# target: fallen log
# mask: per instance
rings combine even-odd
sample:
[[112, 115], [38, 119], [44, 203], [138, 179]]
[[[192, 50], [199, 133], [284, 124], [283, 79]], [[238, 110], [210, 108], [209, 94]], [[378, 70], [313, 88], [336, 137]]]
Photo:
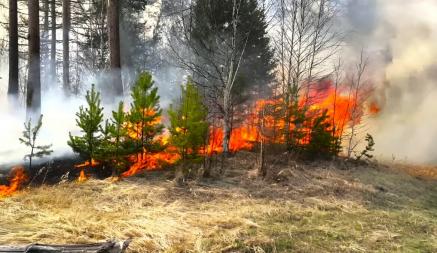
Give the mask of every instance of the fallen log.
[[108, 241], [103, 243], [68, 245], [70, 244], [60, 245], [34, 244], [23, 246], [0, 246], [0, 252], [3, 253], [124, 253], [130, 243], [130, 240], [117, 242], [115, 241]]

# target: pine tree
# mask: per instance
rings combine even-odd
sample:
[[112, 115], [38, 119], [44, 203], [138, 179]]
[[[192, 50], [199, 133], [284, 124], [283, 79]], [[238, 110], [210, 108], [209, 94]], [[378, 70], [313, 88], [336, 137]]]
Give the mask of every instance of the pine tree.
[[120, 102], [116, 111], [113, 111], [111, 121], [106, 121], [105, 126], [102, 130], [104, 137], [104, 141], [99, 154], [102, 160], [106, 161], [110, 163], [113, 169], [112, 176], [118, 176], [128, 164], [126, 157], [130, 154], [134, 152], [132, 140], [128, 137], [128, 132], [126, 126], [128, 114], [124, 111], [124, 103]]
[[110, 59], [111, 77], [112, 87], [115, 93], [114, 94], [119, 96], [123, 95], [123, 87], [121, 75], [121, 65], [120, 42], [120, 25], [119, 18], [120, 14], [119, 1], [117, 0], [108, 0], [108, 21], [107, 19], [108, 26], [108, 34], [110, 53]]
[[41, 108], [41, 72], [40, 49], [40, 38], [39, 15], [39, 0], [28, 1], [28, 66], [27, 90], [26, 97], [26, 107], [28, 116], [35, 115], [39, 115]]
[[310, 135], [310, 139], [308, 144], [304, 145], [304, 148], [310, 158], [319, 158], [328, 157], [336, 155], [340, 152], [341, 148], [340, 143], [337, 137], [332, 135], [332, 127], [329, 121], [329, 118], [327, 114], [327, 111], [323, 111], [321, 115], [316, 116], [312, 121], [311, 131]]
[[155, 152], [161, 150], [162, 148], [159, 142], [154, 138], [162, 132], [163, 126], [160, 122], [162, 111], [160, 108], [159, 103], [158, 89], [154, 87], [154, 83], [150, 74], [144, 71], [139, 77], [132, 90], [131, 95], [133, 102], [131, 103], [131, 107], [128, 118], [129, 124], [129, 134], [136, 143], [136, 151], [143, 153], [144, 151], [151, 152]]
[[368, 159], [372, 159], [373, 157], [374, 156], [370, 153], [374, 151], [374, 147], [375, 143], [372, 135], [368, 134], [367, 134], [365, 138], [365, 140], [367, 143], [366, 147], [365, 148], [356, 158], [356, 160], [360, 160], [364, 157]]
[[171, 136], [170, 143], [178, 149], [178, 153], [180, 154], [182, 163], [182, 175], [184, 180], [188, 173], [188, 170], [186, 162], [199, 162], [199, 150], [203, 145], [208, 130], [207, 115], [207, 110], [202, 101], [202, 99], [196, 86], [190, 81], [188, 81], [185, 87], [181, 87], [182, 96], [180, 101], [176, 107], [171, 106], [170, 110], [168, 112], [171, 124], [170, 129]]
[[63, 87], [66, 94], [71, 91], [70, 82], [70, 40], [71, 16], [71, 1], [69, 0], [63, 0], [62, 2], [63, 14], [62, 12], [63, 30], [63, 63], [62, 61], [63, 69]]
[[17, 98], [19, 93], [19, 46], [18, 39], [19, 41], [18, 28], [18, 11], [17, 0], [10, 0], [9, 3], [9, 77], [8, 94]]
[[29, 170], [33, 169], [32, 168], [32, 161], [33, 157], [41, 158], [45, 156], [49, 155], [54, 151], [50, 149], [53, 145], [37, 145], [36, 142], [37, 137], [42, 126], [42, 121], [43, 115], [41, 115], [37, 123], [34, 127], [32, 127], [31, 118], [28, 122], [24, 123], [24, 127], [25, 129], [22, 134], [24, 136], [20, 138], [19, 137], [19, 141], [24, 144], [30, 148], [30, 153], [26, 155], [25, 154], [25, 159], [29, 159]]
[[102, 143], [103, 137], [101, 133], [103, 117], [103, 107], [100, 106], [101, 101], [100, 98], [100, 93], [95, 90], [95, 86], [93, 85], [90, 91], [87, 91], [86, 97], [88, 108], [81, 106], [78, 113], [76, 113], [77, 118], [76, 121], [77, 125], [81, 130], [83, 134], [82, 136], [73, 136], [70, 132], [70, 140], [68, 141], [68, 145], [71, 146], [74, 152], [79, 153], [82, 158], [88, 161], [90, 166], [92, 166], [92, 161], [97, 158]]

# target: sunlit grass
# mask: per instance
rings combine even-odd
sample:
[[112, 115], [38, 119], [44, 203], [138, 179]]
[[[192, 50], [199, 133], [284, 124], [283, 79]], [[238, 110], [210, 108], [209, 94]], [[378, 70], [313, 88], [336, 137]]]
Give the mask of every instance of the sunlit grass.
[[138, 177], [115, 183], [93, 180], [81, 184], [73, 183], [29, 189], [14, 196], [0, 201], [0, 244], [57, 243], [80, 243], [100, 241], [113, 238], [124, 239], [133, 238], [129, 252], [437, 252], [437, 188], [435, 183], [420, 180], [401, 174], [366, 168], [360, 168], [345, 172], [335, 169], [329, 170], [323, 169], [310, 171], [296, 170], [296, 177], [307, 178], [305, 184], [300, 185], [292, 181], [287, 186], [269, 182], [251, 181], [246, 178], [246, 168], [242, 168], [239, 176], [200, 185], [193, 184], [186, 188], [173, 187], [173, 183], [160, 178]]

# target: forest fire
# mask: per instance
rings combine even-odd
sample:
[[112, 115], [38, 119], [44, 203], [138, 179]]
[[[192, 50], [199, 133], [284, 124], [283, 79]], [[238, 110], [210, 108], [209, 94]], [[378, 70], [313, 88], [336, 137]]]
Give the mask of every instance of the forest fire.
[[[301, 96], [298, 103], [299, 109], [304, 111], [308, 119], [315, 118], [326, 113], [326, 117], [325, 121], [331, 125], [331, 129], [336, 137], [340, 138], [348, 126], [360, 123], [366, 111], [371, 114], [376, 114], [380, 112], [380, 108], [374, 103], [370, 103], [366, 109], [366, 103], [360, 103], [361, 99], [359, 94], [353, 94], [352, 90], [346, 91], [336, 88], [330, 80], [315, 84], [321, 88], [312, 90], [307, 96]], [[241, 150], [245, 150], [252, 149], [257, 141], [258, 143], [261, 137], [271, 143], [285, 143], [285, 138], [284, 134], [286, 123], [285, 118], [277, 115], [284, 114], [284, 99], [259, 100], [255, 101], [253, 111], [243, 116], [244, 119], [240, 126], [233, 129], [230, 137], [230, 151], [235, 152]], [[213, 128], [210, 133], [210, 140], [207, 149], [207, 153], [209, 154], [222, 152], [223, 130], [220, 128]], [[305, 133], [308, 137], [303, 138], [303, 142], [308, 143], [309, 139], [309, 135], [312, 129], [311, 122], [304, 122], [299, 126], [302, 133]], [[296, 120], [291, 116], [289, 125], [291, 133], [297, 126], [293, 123]], [[263, 128], [263, 132], [260, 131], [262, 122]]]
[[10, 182], [8, 186], [6, 185], [0, 185], [0, 197], [7, 197], [12, 195], [20, 189], [24, 182], [25, 183], [28, 179], [28, 178], [23, 167], [16, 167], [11, 170], [10, 177]]
[[[371, 103], [366, 109], [364, 103], [359, 103], [360, 98], [356, 98], [357, 94], [352, 94], [352, 91], [343, 91], [334, 87], [331, 81], [325, 81], [316, 85], [320, 88], [310, 92], [309, 96], [302, 96], [298, 103], [300, 109], [304, 110], [307, 118], [314, 118], [326, 114], [326, 122], [330, 124], [333, 132], [336, 137], [341, 137], [345, 129], [351, 124], [359, 124], [367, 109], [369, 113], [374, 114], [379, 112], [375, 104]], [[284, 101], [281, 97], [280, 99], [262, 100], [255, 101], [253, 109], [244, 116], [244, 120], [238, 126], [233, 128], [231, 134], [229, 148], [230, 152], [236, 152], [242, 150], [251, 150], [262, 138], [270, 143], [285, 143], [284, 131], [286, 124], [284, 117], [277, 117], [284, 111]], [[128, 170], [121, 175], [127, 177], [132, 176], [144, 170], [154, 170], [162, 168], [164, 164], [168, 165], [175, 164], [181, 157], [176, 153], [174, 147], [168, 145], [170, 136], [167, 130], [156, 139], [163, 145], [168, 147], [163, 151], [155, 153], [144, 152], [133, 156], [128, 159], [133, 163]], [[220, 127], [211, 127], [209, 135], [209, 141], [207, 147], [202, 149], [201, 153], [209, 155], [217, 154], [223, 152], [222, 141], [223, 143], [223, 129]], [[300, 127], [302, 132], [307, 136], [302, 139], [302, 144], [310, 142], [309, 137], [312, 127], [310, 122], [304, 122]], [[138, 131], [130, 130], [130, 135], [138, 138]], [[292, 123], [290, 123], [290, 132], [297, 127]], [[160, 118], [152, 123], [155, 124], [161, 124], [161, 118]], [[263, 125], [263, 130], [261, 134], [261, 122]], [[153, 114], [150, 112], [146, 112], [148, 116]], [[294, 118], [290, 118], [290, 122], [294, 122]]]
[[[360, 123], [367, 110], [370, 113], [376, 113], [380, 111], [374, 103], [367, 105], [361, 101], [359, 94], [349, 90], [345, 91], [335, 87], [331, 81], [325, 80], [313, 85], [317, 88], [301, 96], [297, 104], [297, 109], [292, 109], [292, 102], [289, 108], [285, 107], [284, 98], [265, 100], [261, 99], [254, 102], [250, 110], [241, 109], [242, 114], [234, 114], [236, 125], [231, 132], [229, 144], [229, 152], [235, 152], [253, 149], [257, 142], [263, 140], [268, 143], [284, 144], [286, 139], [285, 134], [299, 131], [302, 136], [297, 143], [303, 145], [310, 143], [314, 120], [319, 118], [328, 126], [326, 130], [330, 132], [337, 138], [341, 138], [344, 132], [349, 126]], [[156, 113], [153, 109], [144, 109], [137, 114], [138, 121], [134, 122], [127, 122], [122, 127], [126, 129], [127, 137], [140, 152], [124, 156], [128, 163], [127, 170], [121, 174], [121, 177], [130, 177], [141, 172], [161, 169], [166, 165], [171, 165], [177, 163], [181, 157], [176, 147], [171, 145], [171, 135], [168, 129], [163, 128], [161, 114]], [[211, 156], [223, 152], [223, 140], [224, 136], [223, 129], [219, 126], [212, 126], [209, 131], [208, 144], [199, 150], [200, 154]], [[96, 166], [100, 163], [94, 160], [74, 166], [81, 170], [78, 181], [83, 183], [87, 178], [83, 168]], [[289, 123], [287, 124], [286, 110], [293, 113], [288, 117]], [[301, 121], [297, 118], [299, 114], [303, 114], [305, 119]], [[284, 130], [289, 126], [289, 131]], [[114, 157], [115, 163], [118, 158]]]

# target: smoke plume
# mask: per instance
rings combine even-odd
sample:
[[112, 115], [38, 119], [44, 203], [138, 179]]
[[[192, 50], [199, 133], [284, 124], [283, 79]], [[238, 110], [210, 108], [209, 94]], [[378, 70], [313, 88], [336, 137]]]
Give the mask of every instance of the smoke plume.
[[437, 155], [435, 151], [437, 147], [437, 27], [437, 2], [432, 0], [411, 1], [407, 0], [363, 0], [357, 1], [351, 0], [346, 3], [346, 13], [345, 18], [351, 29], [350, 49], [356, 55], [363, 47], [369, 57], [371, 68], [371, 78], [376, 87], [375, 99], [382, 108], [381, 114], [367, 122], [370, 127], [369, 131], [374, 134], [377, 153], [386, 158], [394, 157], [399, 160], [406, 160], [410, 162], [429, 163], [437, 162]]

